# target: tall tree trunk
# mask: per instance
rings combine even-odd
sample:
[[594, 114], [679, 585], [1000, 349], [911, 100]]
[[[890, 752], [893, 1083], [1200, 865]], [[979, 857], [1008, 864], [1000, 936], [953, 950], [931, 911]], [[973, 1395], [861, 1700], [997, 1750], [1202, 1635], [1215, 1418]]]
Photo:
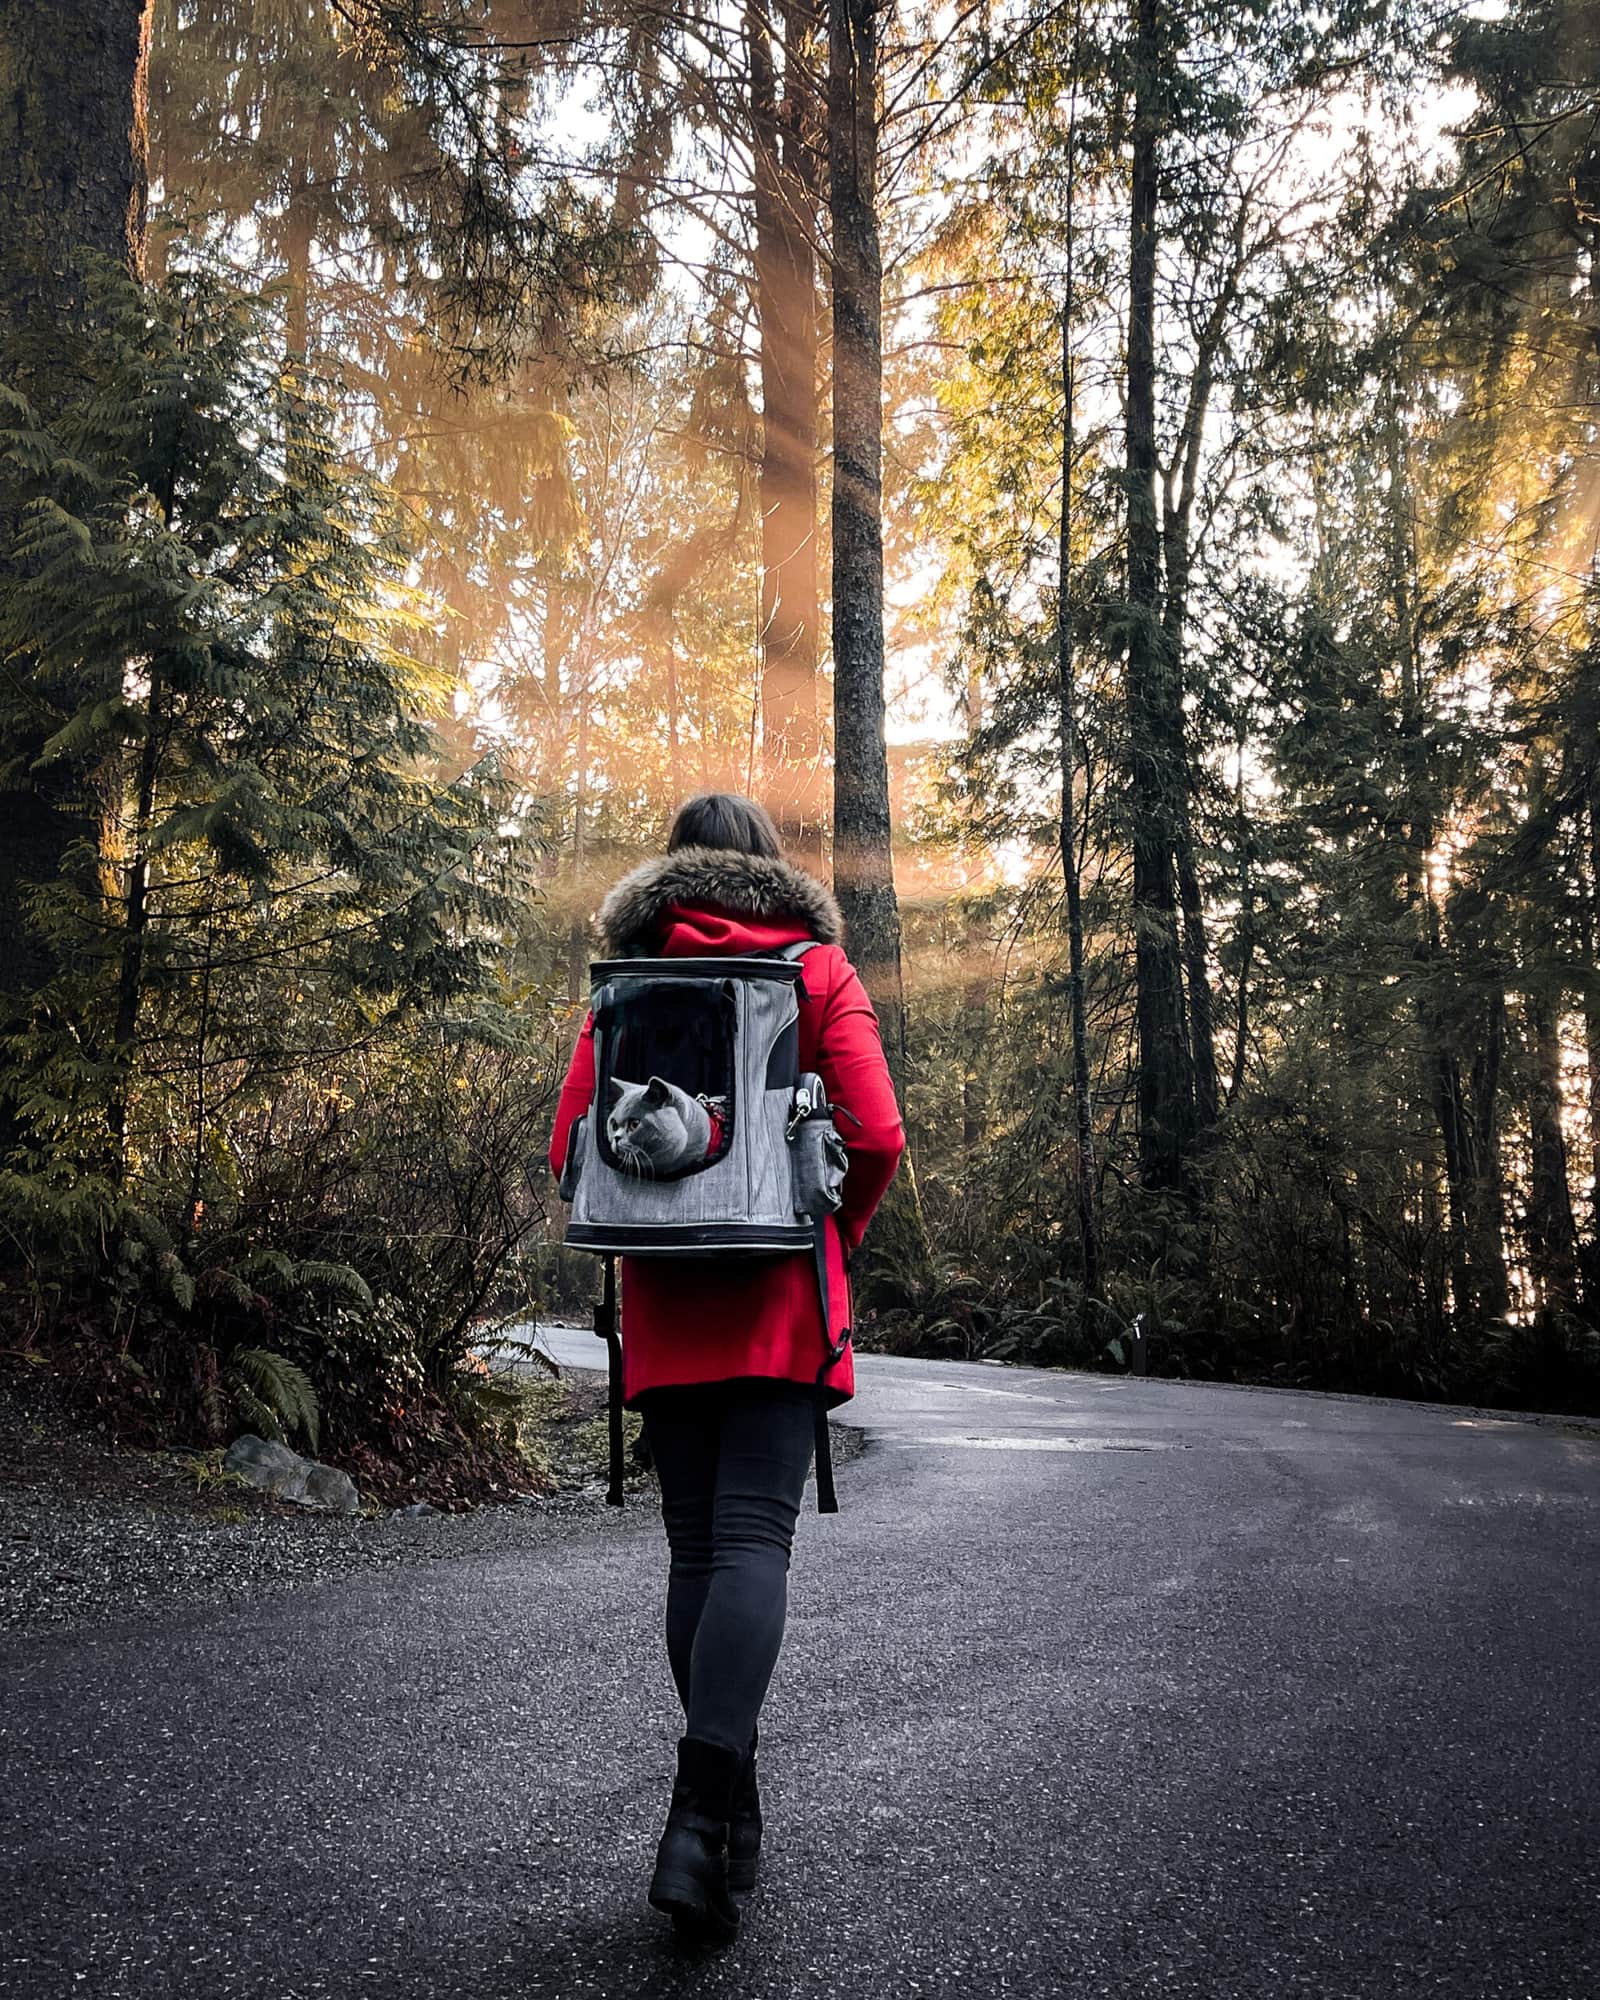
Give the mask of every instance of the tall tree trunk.
[[89, 249], [140, 269], [145, 235], [147, 155], [145, 92], [151, 0], [8, 0], [0, 13], [0, 329], [11, 379], [48, 410], [64, 332], [83, 329], [86, 297], [77, 253]]
[[1164, 1191], [1184, 1187], [1194, 1139], [1193, 1085], [1184, 1006], [1174, 861], [1177, 806], [1186, 777], [1173, 731], [1174, 693], [1160, 602], [1160, 525], [1157, 499], [1155, 293], [1160, 166], [1161, 28], [1159, 0], [1137, 0], [1127, 352], [1126, 447], [1128, 602], [1127, 683], [1131, 773], [1132, 911], [1135, 943], [1140, 1171], [1144, 1186]]
[[1183, 958], [1188, 999], [1187, 1027], [1192, 1069], [1195, 1115], [1199, 1133], [1208, 1135], [1216, 1125], [1220, 1109], [1213, 999], [1211, 990], [1203, 892], [1199, 878], [1193, 833], [1189, 759], [1185, 748], [1177, 761], [1182, 788], [1175, 844], [1175, 859], [1182, 917]]
[[[140, 270], [145, 234], [147, 167], [145, 88], [151, 0], [5, 0], [0, 9], [0, 372], [50, 417], [61, 382], [70, 378], [73, 342], [90, 331], [80, 252], [98, 252]], [[58, 768], [0, 788], [0, 993], [15, 995], [33, 990], [50, 974], [49, 958], [25, 921], [26, 887], [58, 878], [69, 843], [97, 831], [96, 814], [84, 801], [86, 773]], [[44, 730], [14, 738], [2, 747], [25, 769], [43, 746]], [[0, 548], [7, 546], [13, 529], [0, 495]]]
[[[1187, 996], [1186, 1028], [1192, 1069], [1195, 1114], [1199, 1135], [1213, 1132], [1220, 1112], [1214, 1017], [1203, 896], [1198, 873], [1193, 828], [1193, 777], [1183, 696], [1183, 653], [1191, 558], [1189, 534], [1193, 492], [1192, 471], [1179, 509], [1168, 514], [1164, 526], [1165, 596], [1163, 622], [1170, 707], [1167, 726], [1176, 747], [1174, 759], [1173, 837], [1175, 868], [1182, 919], [1182, 953]], [[1203, 423], [1203, 403], [1197, 421]]]
[[1509, 1285], [1505, 1253], [1505, 1197], [1499, 1123], [1499, 1091], [1506, 1039], [1506, 1005], [1503, 991], [1494, 991], [1484, 1009], [1484, 1027], [1471, 1069], [1471, 1158], [1467, 1192], [1467, 1214], [1470, 1239], [1469, 1251], [1477, 1311], [1485, 1319], [1501, 1318], [1509, 1308]]
[[[107, 1115], [113, 1146], [113, 1169], [119, 1186], [126, 1171], [126, 1141], [130, 1086], [138, 1050], [139, 1019], [143, 999], [150, 914], [151, 844], [156, 814], [158, 781], [167, 744], [167, 661], [158, 655], [149, 662], [143, 736], [137, 764], [133, 819], [126, 860], [117, 1005], [114, 1035], [117, 1076]], [[171, 530], [183, 443], [183, 424], [175, 426], [171, 455], [159, 497], [163, 524]]]
[[307, 363], [310, 351], [310, 293], [314, 226], [309, 181], [309, 167], [298, 168], [289, 196], [284, 238], [287, 288], [286, 309], [286, 350], [295, 365]]
[[1577, 1300], [1577, 1238], [1569, 1188], [1566, 1145], [1561, 1119], [1562, 1100], [1558, 1000], [1538, 984], [1525, 1000], [1531, 1068], [1528, 1111], [1530, 1124], [1531, 1160], [1528, 1218], [1529, 1259], [1540, 1303], [1570, 1310]]
[[125, 1171], [129, 1085], [137, 1051], [138, 1022], [143, 994], [146, 944], [149, 920], [150, 844], [156, 801], [156, 785], [164, 743], [164, 664], [158, 659], [151, 664], [144, 739], [139, 758], [123, 920], [114, 1040], [118, 1074], [108, 1111], [115, 1174], [119, 1184]]
[[[1473, 1180], [1460, 1065], [1448, 1033], [1447, 983], [1455, 977], [1443, 945], [1439, 911], [1428, 872], [1435, 835], [1432, 776], [1429, 767], [1424, 708], [1423, 663], [1417, 632], [1416, 585], [1418, 567], [1406, 437], [1402, 425], [1399, 386], [1392, 383], [1386, 402], [1384, 440], [1386, 457], [1391, 601], [1400, 683], [1400, 744], [1404, 898], [1415, 924], [1412, 954], [1416, 970], [1413, 1006], [1420, 1046], [1421, 1081], [1439, 1133], [1444, 1168], [1446, 1207], [1442, 1225], [1456, 1317], [1469, 1322], [1479, 1311], [1470, 1254]], [[1437, 1175], [1422, 1161], [1427, 1202], [1437, 1209]]]
[[1192, 1066], [1195, 1113], [1200, 1134], [1211, 1134], [1219, 1116], [1219, 1084], [1203, 893], [1199, 878], [1194, 831], [1194, 782], [1184, 701], [1184, 654], [1192, 558], [1192, 526], [1206, 427], [1217, 364], [1248, 261], [1246, 238], [1251, 206], [1242, 196], [1237, 204], [1232, 263], [1200, 334], [1175, 456], [1168, 477], [1162, 521], [1162, 546], [1165, 574], [1163, 630], [1168, 655], [1169, 729], [1175, 743], [1174, 851], [1182, 918], [1183, 960], [1188, 993], [1187, 1027]]
[[[1244, 767], [1245, 736], [1242, 722], [1239, 736], [1235, 794], [1235, 828], [1239, 865], [1237, 934], [1240, 940], [1240, 958], [1235, 999], [1234, 1040], [1231, 1070], [1226, 1099], [1230, 1107], [1237, 1101], [1243, 1089], [1248, 1057], [1250, 978], [1253, 966], [1256, 939], [1254, 890], [1251, 871], [1251, 837], [1246, 817]], [[1347, 1224], [1344, 1242], [1348, 1253], [1349, 1235]]]
[[991, 1058], [988, 1021], [988, 1004], [992, 983], [986, 962], [987, 946], [983, 923], [970, 907], [964, 924], [964, 957], [961, 1005], [963, 1018], [962, 1145], [968, 1154], [976, 1154], [986, 1141], [989, 1111], [988, 1075]]
[[671, 795], [676, 802], [685, 794], [682, 772], [680, 709], [680, 694], [678, 678], [678, 649], [675, 621], [668, 619], [665, 632], [666, 690], [668, 737], [668, 777]]
[[1590, 1194], [1588, 1213], [1588, 1234], [1581, 1252], [1586, 1307], [1591, 1316], [1600, 1313], [1600, 755], [1591, 763], [1587, 802], [1587, 892], [1584, 902], [1583, 959], [1588, 975], [1584, 995]]
[[1073, 1065], [1076, 1150], [1074, 1182], [1082, 1300], [1082, 1324], [1086, 1330], [1100, 1286], [1098, 1225], [1095, 1198], [1094, 1129], [1086, 1016], [1084, 937], [1076, 803], [1078, 758], [1073, 597], [1073, 482], [1075, 467], [1075, 387], [1072, 336], [1076, 305], [1074, 259], [1078, 37], [1075, 32], [1065, 228], [1066, 269], [1061, 312], [1061, 497], [1059, 526], [1056, 640], [1058, 697], [1059, 801], [1059, 846], [1063, 870], [1069, 965], [1069, 1019]]
[[586, 882], [591, 710], [593, 697], [593, 669], [599, 588], [590, 584], [579, 625], [573, 687], [576, 704], [572, 861], [573, 911], [568, 938], [567, 971], [567, 1000], [575, 1004], [585, 989], [590, 958], [590, 935], [586, 912], [593, 907]]
[[1585, 935], [1585, 962], [1590, 978], [1585, 990], [1585, 1029], [1588, 1082], [1591, 1193], [1590, 1232], [1596, 1251], [1600, 1254], [1600, 756], [1596, 757], [1590, 772], [1587, 805], [1588, 865]]
[[903, 1095], [905, 1048], [900, 922], [893, 875], [885, 729], [881, 461], [882, 454], [881, 261], [876, 211], [877, 73], [875, 0], [829, 0], [829, 137], [833, 270], [834, 479], [832, 500], [835, 751], [834, 796], [834, 879], [853, 954], [879, 1015], [890, 1065]]
[[[967, 904], [964, 925], [962, 999], [963, 1021], [963, 1148], [971, 1156], [984, 1144], [988, 1126], [990, 1053], [987, 1015], [992, 979], [987, 928], [974, 903]], [[984, 700], [982, 676], [975, 656], [969, 659], [965, 690], [964, 723], [969, 741], [977, 737], [984, 724]]]
[[1418, 1002], [1423, 1035], [1428, 1049], [1432, 1103], [1442, 1142], [1448, 1202], [1449, 1255], [1453, 1308], [1459, 1323], [1471, 1322], [1477, 1315], [1476, 1285], [1470, 1257], [1471, 1135], [1468, 1125], [1459, 1062], [1447, 1045], [1434, 998], [1426, 992]]
[[766, 10], [751, 4], [746, 14], [754, 163], [755, 279], [763, 417], [759, 487], [762, 545], [760, 616], [762, 768], [765, 797], [793, 854], [820, 863], [822, 851], [821, 735], [817, 685], [820, 617], [817, 548], [817, 472], [818, 405], [815, 150], [819, 126], [812, 75], [817, 18], [804, 0], [783, 8], [784, 57], [781, 105]]
[[[881, 257], [876, 209], [877, 87], [876, 0], [829, 0], [829, 196], [832, 248], [833, 395], [832, 618], [834, 665], [834, 886], [846, 923], [849, 948], [878, 1015], [885, 1052], [903, 1114], [908, 1100], [900, 921], [893, 872], [885, 726], [881, 474], [882, 452]], [[869, 1232], [861, 1296], [925, 1274], [931, 1254], [910, 1151]]]

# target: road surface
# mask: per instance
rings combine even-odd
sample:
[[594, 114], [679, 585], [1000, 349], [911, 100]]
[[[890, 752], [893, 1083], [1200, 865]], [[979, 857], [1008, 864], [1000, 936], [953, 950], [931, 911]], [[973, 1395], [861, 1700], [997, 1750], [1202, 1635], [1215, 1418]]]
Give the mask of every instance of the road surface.
[[[84, 1996], [634, 2000], [634, 1996], [1148, 1996], [1592, 2000], [1600, 1991], [1600, 1437], [1578, 1428], [1395, 1403], [865, 1358], [848, 1418], [869, 1431], [870, 1449], [841, 1472], [842, 1514], [801, 1519], [788, 1641], [763, 1726], [769, 1798], [768, 1872], [733, 1951], [709, 1963], [681, 1959], [642, 1900], [679, 1726], [657, 1634], [665, 1544], [645, 1498], [529, 1553], [453, 1562], [0, 1648], [0, 1991], [34, 2000]], [[593, 1363], [597, 1342], [554, 1335], [556, 1351]]]

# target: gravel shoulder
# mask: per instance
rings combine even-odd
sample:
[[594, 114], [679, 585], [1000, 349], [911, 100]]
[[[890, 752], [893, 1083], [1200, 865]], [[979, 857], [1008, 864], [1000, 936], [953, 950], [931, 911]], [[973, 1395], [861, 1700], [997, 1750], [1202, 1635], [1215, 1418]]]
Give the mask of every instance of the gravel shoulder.
[[[619, 1510], [605, 1506], [605, 1374], [565, 1368], [542, 1410], [538, 1444], [546, 1468], [541, 1490], [529, 1490], [458, 1512], [414, 1514], [374, 1509], [353, 1518], [317, 1514], [274, 1500], [219, 1472], [218, 1454], [118, 1450], [74, 1422], [44, 1383], [0, 1374], [0, 1633], [27, 1635], [157, 1618], [178, 1607], [236, 1603], [377, 1571], [535, 1549], [578, 1531], [614, 1532], [656, 1515], [659, 1494], [653, 1476], [629, 1464], [625, 1505]], [[835, 1426], [835, 1457], [842, 1462], [864, 1449], [859, 1435]]]
[[[545, 1469], [530, 1463], [528, 1489], [463, 1511], [407, 1514], [373, 1506], [352, 1518], [318, 1514], [271, 1498], [220, 1471], [219, 1453], [120, 1450], [81, 1426], [55, 1397], [48, 1381], [0, 1377], [0, 1631], [22, 1634], [154, 1616], [178, 1605], [229, 1603], [406, 1564], [422, 1564], [527, 1548], [582, 1521], [617, 1520], [603, 1500], [604, 1378], [565, 1371], [544, 1399], [538, 1442]], [[631, 1469], [626, 1516], [655, 1497], [644, 1474]]]

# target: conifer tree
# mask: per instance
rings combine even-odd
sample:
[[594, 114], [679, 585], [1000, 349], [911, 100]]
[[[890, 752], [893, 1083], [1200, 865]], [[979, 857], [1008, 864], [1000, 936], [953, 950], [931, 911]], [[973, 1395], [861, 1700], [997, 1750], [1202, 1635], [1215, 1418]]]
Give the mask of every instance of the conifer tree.
[[155, 293], [106, 273], [97, 296], [107, 335], [77, 387], [48, 420], [17, 392], [5, 390], [4, 468], [20, 512], [0, 573], [0, 651], [27, 670], [8, 679], [5, 727], [44, 713], [50, 757], [71, 772], [93, 772], [106, 839], [79, 841], [31, 902], [56, 970], [6, 1044], [9, 1108], [29, 1147], [5, 1179], [8, 1203], [81, 1247], [127, 1206], [169, 1207], [172, 1139], [191, 1132], [194, 1173], [205, 1182], [206, 1116], [194, 1106], [195, 1070], [225, 1073], [233, 1097], [318, 1048], [331, 1052], [422, 1005], [444, 1009], [484, 989], [522, 882], [516, 844], [501, 832], [508, 803], [488, 764], [452, 780], [438, 769], [435, 730], [452, 688], [409, 649], [427, 614], [405, 577], [411, 553], [384, 490], [342, 463], [324, 399], [281, 371], [270, 306], [204, 271], [178, 271]]

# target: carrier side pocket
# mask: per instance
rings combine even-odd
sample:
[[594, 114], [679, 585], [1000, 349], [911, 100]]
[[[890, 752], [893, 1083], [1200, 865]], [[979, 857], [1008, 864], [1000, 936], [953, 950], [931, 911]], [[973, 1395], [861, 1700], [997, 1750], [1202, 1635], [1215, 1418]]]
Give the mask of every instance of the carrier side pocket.
[[849, 1165], [847, 1149], [834, 1124], [832, 1108], [828, 1105], [821, 1078], [809, 1072], [799, 1078], [790, 1128], [791, 1166], [795, 1213], [820, 1218], [836, 1212], [842, 1203], [845, 1177]]
[[574, 1121], [569, 1131], [566, 1154], [558, 1184], [558, 1194], [562, 1201], [570, 1203], [575, 1199], [587, 1146], [587, 1134], [591, 1112], [587, 1111]]

